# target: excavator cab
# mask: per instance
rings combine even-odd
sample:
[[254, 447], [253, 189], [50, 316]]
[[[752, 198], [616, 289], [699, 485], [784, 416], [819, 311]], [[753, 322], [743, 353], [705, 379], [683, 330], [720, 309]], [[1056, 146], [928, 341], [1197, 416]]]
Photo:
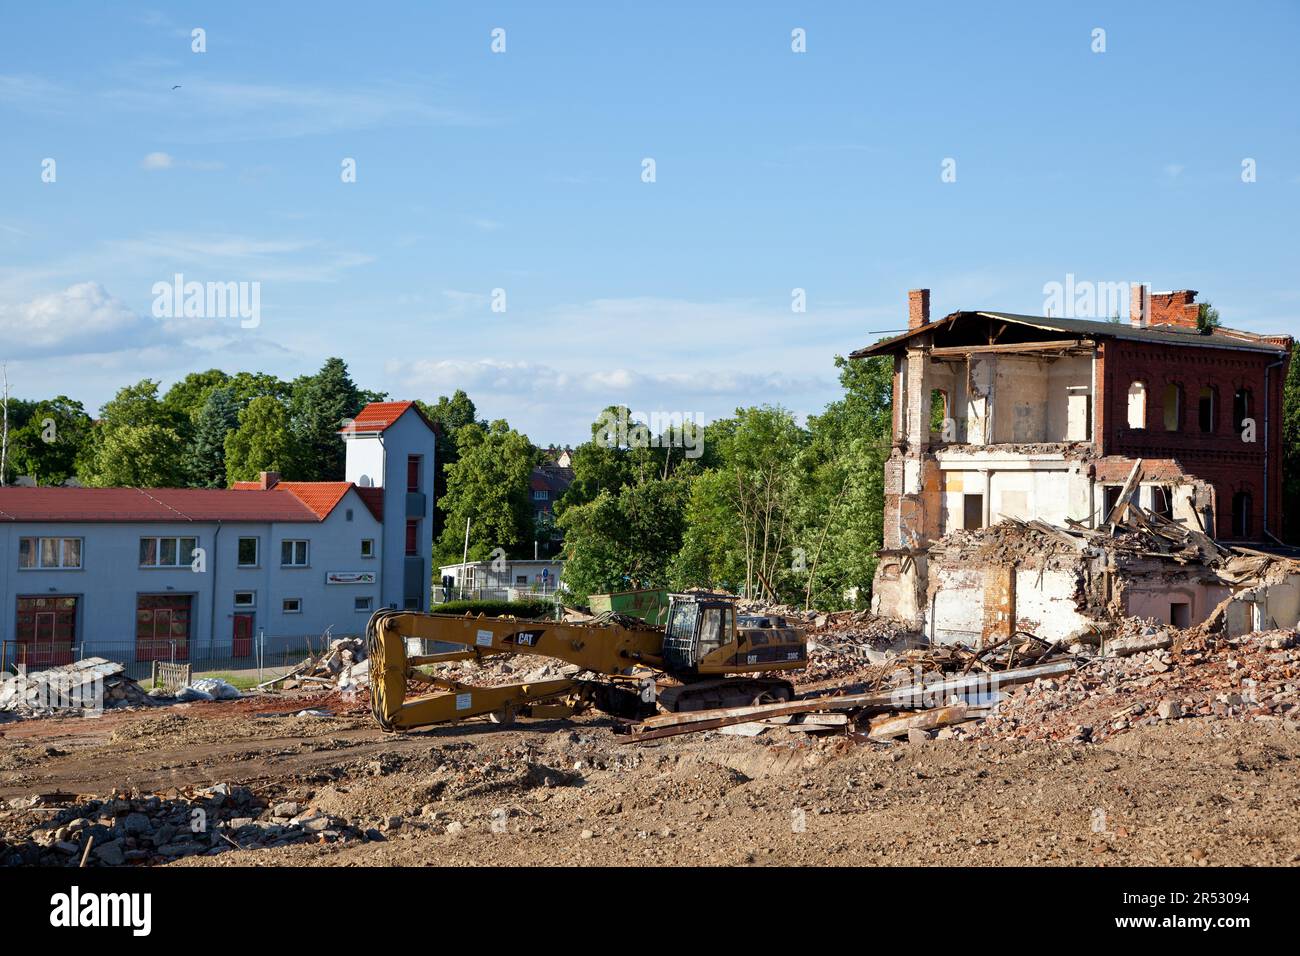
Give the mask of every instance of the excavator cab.
[[729, 602], [724, 606], [722, 598], [693, 594], [671, 594], [670, 598], [663, 652], [665, 664], [672, 670], [682, 672], [694, 672], [709, 647], [716, 650], [722, 635], [723, 611], [732, 611]]
[[802, 634], [779, 617], [737, 617], [734, 597], [704, 592], [671, 594], [664, 643], [664, 660], [669, 669], [682, 673], [715, 674], [781, 669], [795, 669], [804, 667], [807, 661], [806, 642]]

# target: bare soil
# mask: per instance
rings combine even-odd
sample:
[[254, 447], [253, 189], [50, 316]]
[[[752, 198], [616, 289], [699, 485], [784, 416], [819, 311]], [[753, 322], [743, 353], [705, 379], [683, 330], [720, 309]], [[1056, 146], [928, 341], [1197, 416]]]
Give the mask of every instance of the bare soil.
[[[271, 798], [298, 800], [383, 838], [246, 850], [188, 858], [168, 865], [568, 865], [575, 864], [1284, 865], [1300, 863], [1300, 735], [1293, 722], [1190, 718], [1138, 727], [1097, 744], [1033, 740], [943, 740], [878, 745], [843, 736], [811, 739], [777, 727], [753, 739], [709, 732], [629, 745], [600, 714], [562, 721], [523, 721], [507, 728], [479, 722], [394, 736], [379, 731], [361, 707], [341, 708], [337, 697], [273, 696], [230, 702], [111, 712], [98, 719], [56, 718], [0, 724], [0, 799], [60, 791], [105, 797], [115, 790], [153, 791], [226, 782], [249, 786]], [[0, 810], [0, 828], [12, 838], [19, 813]], [[292, 716], [309, 706], [334, 710], [330, 718]]]

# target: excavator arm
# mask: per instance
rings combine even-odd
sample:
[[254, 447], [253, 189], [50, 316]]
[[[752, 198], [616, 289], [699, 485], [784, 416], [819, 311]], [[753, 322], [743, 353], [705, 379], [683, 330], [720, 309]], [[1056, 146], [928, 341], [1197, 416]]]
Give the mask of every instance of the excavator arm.
[[[482, 660], [501, 655], [528, 654], [554, 658], [605, 676], [618, 677], [637, 665], [663, 669], [663, 633], [650, 627], [631, 627], [616, 623], [575, 623], [521, 620], [513, 618], [464, 617], [382, 609], [373, 615], [366, 629], [370, 662], [372, 712], [380, 725], [389, 730], [405, 730], [420, 726], [484, 715], [507, 721], [517, 714], [538, 717], [561, 717], [576, 713], [593, 703], [607, 703], [612, 690], [606, 685], [569, 678], [491, 687], [474, 686], [438, 678], [419, 669], [424, 666], [459, 660]], [[427, 655], [407, 656], [408, 637], [461, 646], [459, 650]], [[407, 681], [430, 685], [434, 692], [407, 701]]]

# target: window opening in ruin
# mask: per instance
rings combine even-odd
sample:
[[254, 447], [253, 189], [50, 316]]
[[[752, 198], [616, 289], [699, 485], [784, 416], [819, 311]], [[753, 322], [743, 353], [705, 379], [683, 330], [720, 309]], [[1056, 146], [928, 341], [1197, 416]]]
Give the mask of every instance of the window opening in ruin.
[[1183, 395], [1182, 386], [1176, 383], [1171, 383], [1165, 386], [1164, 392], [1163, 409], [1164, 427], [1166, 431], [1173, 432], [1180, 430], [1182, 417]]
[[1163, 517], [1172, 520], [1172, 497], [1167, 488], [1160, 486], [1156, 486], [1152, 488], [1152, 511], [1156, 514]]
[[1191, 612], [1190, 603], [1186, 602], [1171, 602], [1170, 607], [1170, 624], [1175, 627], [1180, 628], [1187, 628], [1191, 626]]
[[984, 527], [983, 520], [983, 494], [964, 494], [963, 499], [963, 528], [968, 529], [976, 529]]
[[1234, 394], [1234, 411], [1233, 416], [1234, 430], [1239, 433], [1243, 432], [1245, 420], [1253, 415], [1251, 409], [1253, 396], [1249, 388], [1238, 388]]
[[1216, 407], [1216, 398], [1214, 388], [1205, 386], [1200, 389], [1198, 404], [1199, 429], [1203, 433], [1212, 433], [1215, 429]]
[[1146, 385], [1141, 382], [1133, 382], [1130, 386], [1128, 392], [1128, 410], [1127, 419], [1129, 429], [1144, 429], [1146, 421]]
[[1249, 492], [1239, 491], [1234, 494], [1232, 506], [1232, 526], [1234, 538], [1250, 538], [1252, 531], [1251, 513], [1253, 508], [1253, 498]]

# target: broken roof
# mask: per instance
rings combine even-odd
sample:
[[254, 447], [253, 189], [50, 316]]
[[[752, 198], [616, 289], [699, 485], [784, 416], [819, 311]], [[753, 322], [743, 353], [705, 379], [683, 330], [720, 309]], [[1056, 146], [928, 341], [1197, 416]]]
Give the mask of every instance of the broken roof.
[[957, 311], [939, 320], [852, 352], [850, 357], [857, 358], [889, 353], [921, 334], [952, 327], [958, 319], [999, 320], [1043, 331], [1056, 332], [1079, 338], [1108, 338], [1195, 347], [1222, 348], [1286, 354], [1288, 348], [1278, 343], [1279, 336], [1268, 336], [1220, 327], [1208, 332], [1172, 326], [1150, 326], [1136, 327], [1126, 322], [1036, 316], [992, 311]]

